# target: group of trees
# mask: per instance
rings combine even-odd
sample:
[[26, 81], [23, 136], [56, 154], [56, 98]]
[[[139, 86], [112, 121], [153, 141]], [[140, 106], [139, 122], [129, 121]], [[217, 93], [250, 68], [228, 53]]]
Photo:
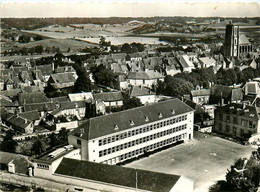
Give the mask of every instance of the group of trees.
[[260, 69], [257, 70], [250, 67], [246, 68], [242, 71], [238, 68], [231, 69], [225, 70], [221, 67], [215, 75], [212, 67], [208, 68], [194, 69], [191, 73], [179, 73], [173, 76], [167, 75], [164, 80], [164, 82], [159, 81], [156, 87], [154, 87], [157, 94], [161, 94], [169, 96], [182, 96], [185, 94], [189, 94], [191, 90], [192, 90], [198, 85], [204, 88], [209, 88], [211, 82], [216, 84], [229, 85], [244, 83], [251, 79], [260, 76]]
[[253, 155], [248, 159], [244, 158], [244, 159], [241, 158], [235, 161], [234, 165], [231, 166], [230, 170], [227, 171], [226, 176], [226, 180], [222, 180], [218, 181], [214, 185], [210, 187], [209, 191], [212, 192], [231, 192], [235, 191], [238, 192], [257, 192], [260, 185], [260, 148], [258, 148], [258, 150], [253, 152]]
[[17, 144], [18, 145], [16, 141], [14, 140], [13, 139], [13, 134], [14, 136], [13, 132], [9, 131], [8, 132], [7, 130], [6, 135], [3, 139], [3, 140], [0, 145], [0, 150], [6, 152], [15, 153], [16, 149]]
[[53, 53], [60, 52], [60, 51], [59, 47], [54, 47], [56, 46], [50, 47], [45, 47], [45, 50], [44, 47], [42, 45], [38, 45], [30, 48], [22, 47], [22, 48], [9, 51], [4, 51], [4, 56], [6, 56], [11, 55], [9, 56], [16, 55], [30, 55], [46, 53]]
[[121, 52], [128, 53], [133, 53], [140, 52], [144, 51], [144, 45], [140, 43], [136, 43], [134, 42], [130, 44], [126, 43], [124, 43], [121, 48]]

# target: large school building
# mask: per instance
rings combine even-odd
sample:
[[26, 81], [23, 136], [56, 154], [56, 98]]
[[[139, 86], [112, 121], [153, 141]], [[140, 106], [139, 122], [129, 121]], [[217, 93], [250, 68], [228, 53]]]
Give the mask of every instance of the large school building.
[[145, 153], [181, 141], [185, 142], [193, 138], [193, 132], [194, 110], [190, 107], [178, 99], [169, 100], [150, 105], [119, 112], [90, 119], [69, 134], [68, 140], [70, 144], [80, 149], [81, 153], [81, 159], [89, 161], [110, 164], [116, 164]]

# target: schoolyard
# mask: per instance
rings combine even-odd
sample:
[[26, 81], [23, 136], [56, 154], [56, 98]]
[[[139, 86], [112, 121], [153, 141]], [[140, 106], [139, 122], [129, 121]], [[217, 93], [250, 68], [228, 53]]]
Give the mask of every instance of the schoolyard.
[[244, 146], [231, 141], [226, 140], [218, 137], [196, 132], [193, 140], [187, 143], [185, 143], [157, 153], [150, 156], [146, 158], [141, 159], [125, 165], [123, 166], [128, 167], [143, 169], [152, 171], [161, 172], [172, 174], [182, 175], [194, 180], [194, 192], [207, 192], [209, 187], [213, 184], [218, 180], [225, 179], [225, 175], [227, 171], [237, 158], [243, 157], [249, 157], [254, 149], [250, 146]]

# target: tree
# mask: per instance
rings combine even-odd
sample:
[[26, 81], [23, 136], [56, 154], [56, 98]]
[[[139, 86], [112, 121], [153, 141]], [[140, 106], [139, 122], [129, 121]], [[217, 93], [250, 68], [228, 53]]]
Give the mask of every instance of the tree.
[[85, 72], [84, 74], [80, 75], [77, 79], [74, 85], [74, 92], [76, 93], [83, 92], [87, 92], [91, 91], [91, 81], [87, 75], [86, 74]]
[[130, 53], [132, 52], [132, 48], [131, 47], [128, 43], [124, 43], [121, 48], [121, 52]]
[[228, 171], [226, 175], [226, 180], [218, 181], [214, 185], [210, 187], [209, 191], [212, 192], [234, 192], [232, 191], [241, 192], [256, 192], [258, 189], [260, 182], [260, 159], [254, 155], [253, 155], [248, 159], [244, 158], [244, 159], [241, 158], [235, 161], [235, 162]]
[[31, 147], [31, 151], [38, 155], [40, 155], [43, 151], [43, 144], [38, 138], [33, 144], [32, 149]]
[[34, 37], [35, 42], [36, 41], [43, 40], [42, 36], [38, 35]]
[[137, 107], [143, 106], [143, 105], [140, 100], [139, 98], [133, 97], [134, 98], [129, 98], [131, 99], [127, 98], [125, 99], [123, 104], [122, 109], [125, 110]]
[[106, 68], [104, 65], [101, 65], [97, 66], [93, 66], [91, 69], [91, 71], [93, 75], [93, 77], [96, 83], [101, 85], [110, 87], [114, 88], [118, 87], [119, 82], [118, 84], [117, 76], [111, 70], [107, 69]]
[[16, 141], [14, 140], [13, 139], [13, 133], [11, 131], [7, 131], [6, 134], [6, 136], [4, 137], [2, 142], [0, 146], [0, 150], [6, 152], [15, 153], [16, 147], [18, 145]]

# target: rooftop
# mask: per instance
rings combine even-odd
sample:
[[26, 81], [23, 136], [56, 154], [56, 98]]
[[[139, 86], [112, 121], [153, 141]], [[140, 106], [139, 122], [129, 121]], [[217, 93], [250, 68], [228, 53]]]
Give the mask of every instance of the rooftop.
[[[69, 176], [79, 178], [97, 181], [122, 186], [133, 188], [137, 188], [143, 190], [150, 191], [163, 192], [170, 191], [177, 182], [181, 176], [177, 175], [173, 175], [162, 173], [143, 170], [139, 169], [128, 168], [117, 166], [97, 163], [72, 159], [64, 158], [63, 159], [58, 167], [55, 172], [57, 174]], [[70, 167], [70, 169], [67, 168]]]
[[118, 101], [122, 101], [123, 99], [122, 93], [120, 92], [103, 92], [101, 93], [94, 93], [93, 96], [96, 100], [101, 100], [107, 102]]
[[[89, 140], [101, 137], [107, 135], [112, 134], [126, 130], [135, 127], [150, 123], [167, 118], [176, 116], [185, 113], [189, 112], [194, 111], [193, 109], [178, 99], [167, 100], [169, 101], [159, 102], [151, 105], [139, 107], [111, 114], [98, 117], [92, 118], [88, 120], [83, 124], [71, 132], [69, 134], [80, 137], [85, 140]], [[134, 126], [130, 123], [130, 122], [134, 122]], [[148, 116], [149, 122], [146, 121]], [[161, 118], [158, 114], [162, 114]], [[119, 129], [115, 129], [116, 126]]]

